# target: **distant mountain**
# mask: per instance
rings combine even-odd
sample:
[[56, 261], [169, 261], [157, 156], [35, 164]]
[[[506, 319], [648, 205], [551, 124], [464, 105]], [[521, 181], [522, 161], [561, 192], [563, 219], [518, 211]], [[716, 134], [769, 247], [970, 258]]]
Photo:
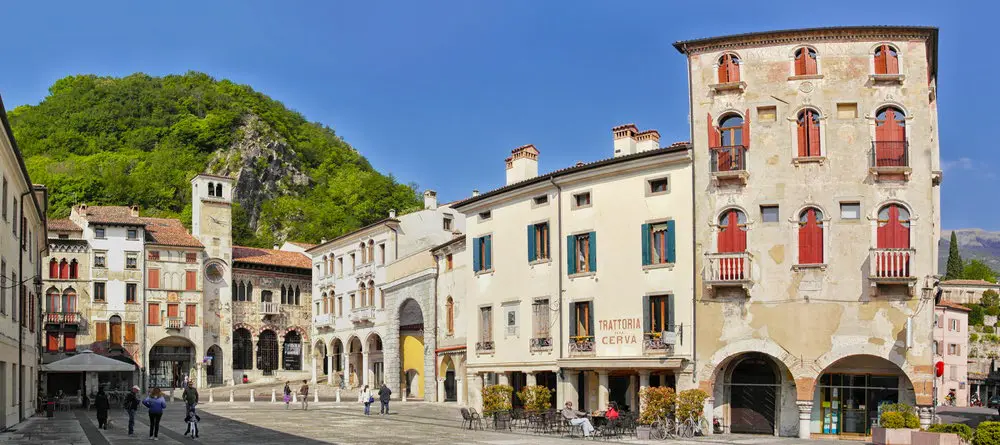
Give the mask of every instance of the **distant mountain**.
[[[961, 229], [955, 230], [962, 258], [965, 261], [976, 259], [983, 261], [996, 271], [1000, 271], [1000, 232], [991, 232], [980, 229]], [[942, 232], [942, 237], [939, 241], [939, 273], [944, 275], [946, 270], [947, 257], [949, 253], [951, 230]]]

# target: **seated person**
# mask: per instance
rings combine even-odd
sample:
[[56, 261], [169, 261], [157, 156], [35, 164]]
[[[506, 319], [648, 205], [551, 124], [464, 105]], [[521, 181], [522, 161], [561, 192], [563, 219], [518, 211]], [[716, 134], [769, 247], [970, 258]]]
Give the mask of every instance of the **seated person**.
[[573, 425], [582, 425], [584, 436], [589, 437], [593, 434], [594, 428], [589, 419], [585, 418], [586, 414], [582, 412], [574, 410], [572, 402], [567, 401], [564, 408], [561, 412], [562, 416]]
[[615, 420], [619, 418], [619, 413], [616, 402], [611, 401], [605, 413], [605, 417], [609, 420]]

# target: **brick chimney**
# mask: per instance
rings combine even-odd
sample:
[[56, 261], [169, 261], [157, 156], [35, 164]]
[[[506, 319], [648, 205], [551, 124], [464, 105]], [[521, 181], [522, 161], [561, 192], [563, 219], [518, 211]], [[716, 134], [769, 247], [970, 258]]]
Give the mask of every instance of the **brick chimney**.
[[426, 190], [423, 195], [424, 195], [424, 209], [429, 210], [437, 210], [437, 203], [436, 192], [433, 190]]
[[624, 124], [626, 125], [616, 126], [612, 130], [614, 141], [614, 155], [615, 157], [628, 155], [636, 153], [636, 142], [635, 138], [638, 132], [637, 127], [633, 124]]
[[506, 159], [506, 184], [508, 185], [533, 178], [538, 176], [538, 158], [539, 152], [531, 143], [514, 149], [511, 156]]
[[478, 189], [474, 189], [472, 192], [472, 196], [475, 197], [479, 196], [480, 193]]
[[657, 130], [647, 130], [639, 133], [635, 136], [636, 144], [636, 152], [643, 152], [658, 149], [660, 136]]
[[132, 217], [139, 217], [139, 206], [137, 205], [133, 205], [131, 206], [130, 207], [130, 213]]

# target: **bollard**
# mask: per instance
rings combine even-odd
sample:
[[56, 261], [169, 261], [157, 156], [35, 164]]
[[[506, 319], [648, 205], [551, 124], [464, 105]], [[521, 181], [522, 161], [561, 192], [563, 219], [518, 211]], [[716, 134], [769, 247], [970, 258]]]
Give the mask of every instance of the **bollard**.
[[338, 387], [338, 389], [336, 389], [336, 403], [340, 403], [341, 401], [341, 391]]
[[275, 389], [272, 388], [271, 401], [273, 403], [277, 402], [276, 401], [276, 394]]
[[249, 398], [250, 403], [254, 403], [255, 401], [255, 396], [254, 398], [255, 392], [254, 388], [253, 390], [252, 388], [250, 391], [250, 400]]
[[229, 395], [229, 402], [232, 403], [234, 402], [234, 390], [230, 390]]
[[290, 401], [294, 404], [297, 403], [297, 394], [298, 393], [294, 392], [292, 394], [292, 401]]
[[210, 389], [209, 396], [209, 403], [210, 403], [214, 402], [214, 390]]
[[314, 403], [319, 403], [318, 389], [317, 387], [317, 391], [313, 393], [314, 395]]
[[405, 391], [403, 391], [401, 395], [401, 402], [406, 402], [407, 400]]

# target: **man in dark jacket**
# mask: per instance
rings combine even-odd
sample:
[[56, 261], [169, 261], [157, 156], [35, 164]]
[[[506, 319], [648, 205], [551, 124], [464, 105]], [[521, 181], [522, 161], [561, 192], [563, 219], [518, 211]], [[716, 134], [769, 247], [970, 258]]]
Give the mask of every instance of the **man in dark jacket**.
[[128, 428], [128, 436], [134, 436], [135, 413], [138, 409], [140, 402], [136, 395], [139, 391], [139, 386], [133, 386], [131, 390], [124, 400], [124, 407], [129, 417]]
[[199, 401], [199, 395], [197, 391], [194, 387], [194, 382], [188, 382], [188, 386], [185, 389], [182, 396], [185, 402], [186, 406], [186, 410], [190, 410], [192, 407], [196, 406]]
[[108, 417], [108, 413], [110, 406], [108, 398], [102, 387], [98, 392], [95, 399], [95, 405], [97, 413], [98, 424], [98, 428], [101, 429], [107, 430]]
[[381, 404], [380, 415], [389, 415], [389, 404], [391, 393], [391, 391], [386, 384], [383, 383], [378, 393]]

